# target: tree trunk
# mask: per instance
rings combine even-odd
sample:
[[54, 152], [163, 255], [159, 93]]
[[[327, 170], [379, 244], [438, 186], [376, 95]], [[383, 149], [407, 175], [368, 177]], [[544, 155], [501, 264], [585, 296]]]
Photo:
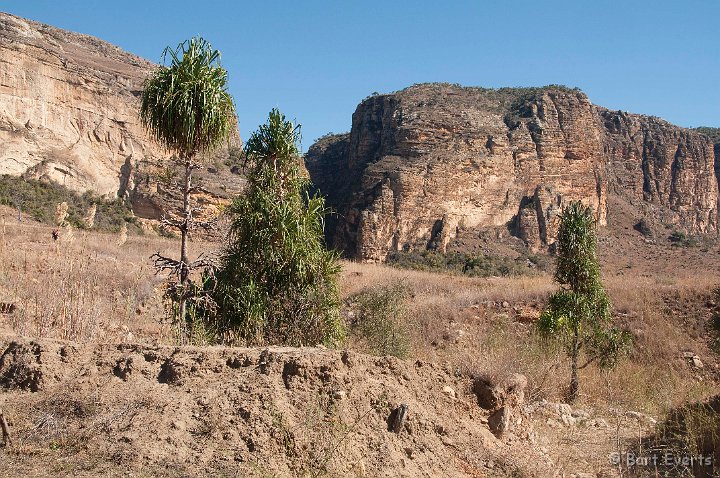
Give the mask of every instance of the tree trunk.
[[579, 393], [578, 363], [580, 346], [579, 339], [579, 332], [577, 327], [574, 327], [573, 334], [573, 339], [571, 355], [571, 376], [568, 397], [568, 402], [573, 403], [577, 400]]
[[179, 305], [179, 323], [181, 335], [181, 340], [184, 344], [189, 340], [191, 322], [187, 314], [187, 302], [186, 298], [187, 292], [186, 288], [189, 276], [189, 261], [187, 251], [187, 245], [188, 235], [192, 220], [192, 213], [190, 203], [191, 180], [192, 174], [192, 162], [190, 157], [185, 160], [185, 177], [183, 191], [183, 219], [181, 228], [180, 275], [180, 281], [181, 293]]

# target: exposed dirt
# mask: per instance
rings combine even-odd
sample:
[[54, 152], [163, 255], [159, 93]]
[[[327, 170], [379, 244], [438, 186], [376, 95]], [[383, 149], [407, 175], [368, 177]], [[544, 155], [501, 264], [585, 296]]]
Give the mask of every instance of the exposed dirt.
[[[488, 429], [486, 414], [478, 405], [469, 378], [434, 365], [318, 348], [181, 348], [126, 345], [82, 346], [52, 341], [6, 340], [0, 363], [0, 384], [7, 390], [0, 397], [15, 443], [3, 449], [3, 476], [47, 476], [67, 473], [76, 476], [189, 476], [193, 475], [240, 476], [553, 476], [553, 464], [538, 448], [528, 427], [518, 429], [518, 434], [498, 441]], [[409, 406], [408, 418], [398, 434], [389, 430], [389, 416], [402, 402]], [[457, 396], [452, 398], [445, 387], [451, 387]]]

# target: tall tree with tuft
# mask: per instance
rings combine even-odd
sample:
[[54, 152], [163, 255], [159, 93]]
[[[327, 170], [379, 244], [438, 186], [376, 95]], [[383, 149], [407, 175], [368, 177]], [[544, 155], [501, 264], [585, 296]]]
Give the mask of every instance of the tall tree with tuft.
[[[578, 201], [569, 204], [560, 216], [560, 224], [557, 241], [558, 245], [555, 278], [561, 288], [551, 296], [546, 309], [536, 325], [543, 336], [560, 341], [565, 347], [571, 363], [571, 373], [568, 398], [572, 403], [578, 398], [580, 385], [578, 371], [594, 362], [603, 367], [613, 367], [619, 356], [628, 351], [630, 344], [630, 336], [628, 332], [620, 330], [612, 325], [611, 304], [603, 286], [596, 254], [597, 241], [595, 219], [591, 208]], [[581, 356], [586, 360], [580, 365]]]
[[210, 152], [228, 139], [235, 120], [235, 108], [232, 97], [227, 90], [228, 73], [220, 64], [221, 56], [204, 38], [195, 37], [180, 44], [174, 49], [166, 48], [162, 54], [163, 64], [150, 74], [145, 83], [141, 101], [140, 114], [141, 121], [149, 133], [175, 155], [175, 160], [184, 170], [184, 180], [180, 186], [183, 200], [183, 208], [179, 219], [163, 219], [164, 224], [179, 230], [181, 235], [180, 260], [174, 260], [157, 254], [153, 256], [158, 270], [169, 270], [180, 278], [176, 294], [182, 339], [186, 339], [188, 335], [186, 310], [189, 274], [193, 268], [205, 265], [202, 258], [192, 263], [188, 259], [187, 243], [189, 232], [196, 226], [208, 226], [193, 220], [194, 209], [191, 204], [192, 182], [192, 171], [199, 167], [198, 158], [200, 154]]

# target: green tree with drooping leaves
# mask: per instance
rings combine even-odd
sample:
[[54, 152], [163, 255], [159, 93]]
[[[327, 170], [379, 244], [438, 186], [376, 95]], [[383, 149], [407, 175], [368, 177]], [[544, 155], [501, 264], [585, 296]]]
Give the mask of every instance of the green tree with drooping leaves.
[[631, 341], [629, 333], [615, 327], [612, 322], [611, 305], [602, 283], [596, 252], [597, 245], [596, 224], [592, 209], [577, 201], [569, 204], [562, 212], [557, 240], [557, 253], [555, 277], [561, 288], [551, 296], [546, 309], [536, 325], [543, 336], [560, 341], [565, 347], [570, 360], [571, 370], [568, 398], [571, 403], [578, 398], [580, 385], [578, 371], [595, 362], [602, 367], [613, 367], [620, 356], [628, 351]]
[[336, 344], [344, 338], [344, 332], [340, 319], [337, 280], [340, 270], [337, 253], [326, 250], [323, 239], [324, 217], [327, 213], [323, 197], [307, 195], [310, 182], [304, 170], [299, 150], [300, 126], [289, 121], [276, 108], [269, 113], [268, 121], [252, 134], [245, 147], [246, 166], [249, 170], [247, 191], [233, 201], [229, 209], [232, 220], [228, 242], [215, 275], [212, 295], [217, 305], [217, 328], [227, 339], [234, 338], [248, 344], [280, 344], [295, 345]]
[[186, 309], [189, 288], [188, 281], [192, 268], [206, 265], [203, 260], [190, 262], [187, 247], [189, 233], [198, 224], [193, 218], [194, 209], [191, 203], [191, 195], [193, 191], [192, 172], [200, 166], [198, 160], [201, 154], [210, 152], [228, 140], [231, 130], [236, 123], [234, 102], [227, 89], [228, 74], [220, 64], [221, 56], [204, 38], [195, 37], [180, 44], [174, 49], [167, 47], [163, 53], [163, 64], [151, 73], [145, 83], [141, 98], [140, 114], [141, 122], [150, 134], [175, 155], [175, 160], [184, 170], [184, 178], [178, 186], [182, 191], [183, 204], [179, 219], [164, 218], [163, 223], [180, 231], [181, 240], [179, 261], [156, 254], [154, 256], [156, 268], [176, 273], [180, 281], [173, 296], [178, 302], [177, 314], [180, 320], [182, 340], [186, 340], [189, 332], [188, 315]]

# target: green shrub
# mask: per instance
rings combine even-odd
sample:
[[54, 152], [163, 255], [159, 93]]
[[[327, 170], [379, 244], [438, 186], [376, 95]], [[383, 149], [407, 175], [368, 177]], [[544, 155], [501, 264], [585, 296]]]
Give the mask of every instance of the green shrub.
[[406, 358], [410, 350], [410, 338], [404, 324], [407, 312], [406, 303], [409, 294], [407, 289], [402, 283], [389, 286], [382, 286], [365, 289], [351, 299], [355, 313], [355, 317], [351, 325], [353, 332], [357, 333], [366, 344], [369, 352], [376, 355], [389, 355], [401, 358]]
[[326, 250], [324, 243], [324, 217], [327, 211], [322, 196], [308, 196], [309, 180], [301, 173], [302, 163], [298, 148], [299, 128], [278, 111], [273, 109], [266, 124], [249, 138], [245, 151], [250, 170], [246, 192], [234, 200], [229, 210], [232, 221], [228, 242], [223, 253], [211, 293], [218, 307], [217, 312], [218, 327], [227, 337], [233, 336], [249, 344], [315, 345], [321, 343], [333, 345], [342, 341], [344, 334], [339, 312], [340, 301], [337, 286], [337, 277], [340, 271], [336, 253]]
[[[472, 277], [499, 277], [518, 276], [532, 274], [536, 268], [544, 269], [546, 261], [538, 256], [521, 256], [516, 260], [503, 256], [496, 256], [481, 254], [471, 254], [459, 252], [452, 252], [444, 254], [433, 250], [424, 250], [422, 251], [404, 251], [391, 253], [388, 257], [387, 264], [398, 268], [465, 275]], [[529, 260], [535, 267], [528, 266]]]
[[695, 247], [699, 245], [699, 241], [695, 238], [691, 236], [688, 236], [685, 232], [681, 231], [675, 231], [667, 238], [671, 241], [671, 245], [677, 247]]
[[649, 237], [653, 236], [653, 232], [651, 227], [648, 222], [645, 218], [641, 218], [634, 226], [634, 229], [641, 233], [644, 237]]
[[54, 183], [6, 175], [0, 175], [0, 204], [19, 209], [40, 222], [53, 225], [56, 208], [59, 203], [66, 202], [68, 207], [67, 223], [76, 228], [83, 229], [87, 227], [84, 219], [92, 205], [96, 205], [96, 214], [93, 229], [105, 231], [118, 232], [124, 223], [137, 224], [129, 205], [122, 199], [106, 199], [87, 192], [80, 194]]

